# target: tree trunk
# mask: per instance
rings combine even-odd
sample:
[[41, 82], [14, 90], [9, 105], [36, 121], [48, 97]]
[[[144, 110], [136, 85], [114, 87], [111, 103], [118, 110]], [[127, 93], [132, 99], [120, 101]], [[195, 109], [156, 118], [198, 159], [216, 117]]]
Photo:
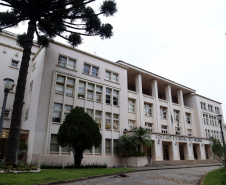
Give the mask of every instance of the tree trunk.
[[32, 19], [31, 19], [28, 24], [27, 36], [25, 41], [23, 53], [22, 60], [17, 83], [15, 97], [13, 107], [12, 117], [8, 142], [8, 145], [6, 153], [6, 165], [12, 165], [16, 166], [18, 161], [17, 157], [18, 155], [18, 146], [20, 135], [20, 129], [22, 112], [24, 101], [24, 96], [26, 84], [28, 70], [31, 52], [31, 50], [33, 43], [33, 38], [36, 26], [36, 21]]
[[74, 164], [76, 168], [79, 168], [81, 166], [81, 162], [83, 158], [83, 150], [82, 152], [76, 151], [76, 153], [74, 153]]

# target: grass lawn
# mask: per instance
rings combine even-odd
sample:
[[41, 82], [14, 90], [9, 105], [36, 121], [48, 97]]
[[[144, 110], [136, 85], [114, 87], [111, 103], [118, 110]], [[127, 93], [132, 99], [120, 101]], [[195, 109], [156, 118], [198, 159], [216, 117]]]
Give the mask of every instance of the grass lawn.
[[215, 170], [211, 172], [208, 173], [205, 178], [203, 182], [203, 185], [226, 185], [226, 169], [224, 168], [220, 168], [222, 169]]
[[101, 168], [99, 169], [42, 169], [40, 173], [33, 173], [7, 174], [0, 174], [0, 185], [7, 185], [11, 184], [20, 185], [25, 185], [37, 184], [41, 183], [58, 181], [86, 177], [99, 175], [115, 173], [129, 171], [133, 170], [131, 169], [117, 168]]

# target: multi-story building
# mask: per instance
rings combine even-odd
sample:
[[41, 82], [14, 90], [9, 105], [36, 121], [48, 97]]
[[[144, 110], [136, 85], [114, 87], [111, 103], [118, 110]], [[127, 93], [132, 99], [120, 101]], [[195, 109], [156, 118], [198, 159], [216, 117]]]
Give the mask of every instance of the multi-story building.
[[[153, 144], [151, 148], [144, 148], [153, 161], [174, 160], [179, 160], [210, 159], [213, 157], [209, 143], [208, 136], [220, 138], [220, 130], [216, 116], [218, 114], [222, 114], [221, 103], [215, 101], [196, 94], [194, 90], [165, 78], [139, 68], [123, 61], [119, 61], [115, 63], [97, 56], [68, 46], [57, 42], [51, 42], [47, 48], [34, 44], [28, 73], [20, 136], [20, 140], [25, 141], [28, 145], [27, 156], [27, 162], [55, 162], [67, 164], [73, 161], [72, 154], [68, 148], [62, 148], [57, 144], [56, 135], [60, 126], [63, 122], [65, 117], [70, 111], [75, 106], [83, 107], [88, 114], [94, 119], [100, 128], [102, 136], [102, 144], [97, 148], [85, 151], [83, 163], [103, 162], [108, 164], [109, 166], [121, 164], [121, 159], [117, 152], [116, 145], [117, 140], [121, 135], [126, 134], [136, 127], [143, 127], [150, 131], [153, 140]], [[0, 80], [0, 87], [3, 87], [3, 78], [13, 78], [16, 84], [23, 50], [16, 43], [16, 35], [6, 32], [0, 34], [0, 55], [1, 59]], [[15, 87], [9, 92], [0, 144], [0, 159], [4, 158], [6, 148], [15, 89]], [[2, 105], [3, 97], [3, 89], [0, 93], [0, 105]]]

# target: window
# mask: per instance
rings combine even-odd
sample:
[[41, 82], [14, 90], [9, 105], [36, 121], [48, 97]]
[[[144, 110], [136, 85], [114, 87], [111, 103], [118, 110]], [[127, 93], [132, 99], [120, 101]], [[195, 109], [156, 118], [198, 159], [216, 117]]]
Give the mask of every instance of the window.
[[210, 138], [210, 130], [207, 130], [207, 138]]
[[91, 109], [87, 109], [86, 113], [87, 112], [93, 119], [93, 110]]
[[56, 122], [60, 123], [61, 121], [61, 117], [62, 105], [58, 103], [54, 103], [53, 111], [52, 118], [52, 122]]
[[214, 126], [218, 127], [217, 122], [217, 121], [216, 117], [213, 117], [213, 122]]
[[207, 129], [205, 129], [205, 133], [207, 139], [208, 136]]
[[80, 99], [84, 99], [85, 97], [85, 82], [79, 82], [78, 91], [78, 98]]
[[74, 79], [67, 78], [66, 91], [66, 95], [69, 96], [73, 96], [74, 87], [75, 81]]
[[4, 118], [5, 119], [10, 119], [10, 109], [5, 109]]
[[167, 134], [167, 126], [162, 125], [161, 127], [162, 133], [163, 134]]
[[200, 102], [201, 106], [201, 109], [206, 110], [206, 104], [202, 102]]
[[130, 120], [128, 121], [129, 127], [130, 131], [131, 130], [135, 128], [136, 127], [135, 122], [134, 120]]
[[61, 147], [61, 153], [68, 153], [72, 150], [69, 149], [71, 148], [67, 146], [65, 147]]
[[111, 154], [111, 139], [105, 139], [105, 154]]
[[93, 152], [93, 147], [90, 149], [86, 149], [85, 152], [87, 154], [92, 154]]
[[93, 101], [94, 99], [94, 84], [92, 84], [88, 83], [87, 92], [87, 100]]
[[151, 132], [152, 132], [152, 123], [145, 122], [145, 126], [146, 130], [147, 130]]
[[214, 122], [213, 121], [213, 116], [209, 115], [209, 121], [211, 126], [213, 126]]
[[112, 73], [112, 80], [113, 82], [117, 82], [118, 80], [118, 74], [114, 73]]
[[101, 127], [101, 116], [102, 112], [101, 111], [97, 111], [96, 109], [95, 114], [95, 121], [97, 124], [100, 129]]
[[102, 102], [102, 87], [100, 86], [96, 86], [96, 102]]
[[64, 116], [64, 121], [66, 117], [68, 114], [69, 114], [72, 109], [72, 106], [70, 105], [65, 105]]
[[12, 59], [11, 66], [17, 68], [19, 67], [19, 61], [13, 60]]
[[144, 104], [144, 114], [147, 116], [152, 116], [151, 107], [152, 107], [151, 104], [145, 103]]
[[64, 90], [65, 77], [61, 76], [58, 75], [57, 77], [55, 89], [55, 93], [59, 94], [63, 94]]
[[111, 72], [107, 71], [105, 73], [105, 79], [110, 81], [111, 79]]
[[111, 113], [105, 113], [105, 128], [106, 130], [110, 130], [111, 128]]
[[179, 127], [179, 120], [180, 122], [179, 117], [179, 111], [174, 110], [174, 119], [177, 123]]
[[90, 68], [91, 66], [87, 64], [84, 64], [84, 66], [83, 73], [88, 74], [90, 73]]
[[176, 135], [180, 135], [180, 128], [179, 127], [175, 127], [175, 133]]
[[118, 151], [117, 145], [118, 143], [118, 140], [114, 139], [113, 142], [113, 151], [116, 156], [119, 152]]
[[99, 68], [92, 66], [92, 76], [98, 76], [98, 72]]
[[192, 129], [187, 129], [187, 132], [188, 136], [192, 136]]
[[213, 112], [213, 106], [212, 105], [208, 105], [208, 110], [211, 112]]
[[109, 104], [111, 103], [111, 89], [107, 88], [106, 89], [106, 103]]
[[98, 75], [99, 67], [93, 66], [89, 64], [84, 64], [83, 73], [89, 75], [91, 75], [97, 77]]
[[67, 58], [62, 56], [59, 56], [58, 65], [62, 67], [66, 67]]
[[119, 130], [119, 114], [113, 114], [113, 129], [115, 130]]
[[191, 122], [191, 114], [189, 113], [185, 113], [186, 121], [187, 124], [190, 124]]
[[101, 152], [102, 145], [100, 145], [100, 146], [95, 148], [94, 152], [98, 154], [102, 153]]
[[58, 63], [59, 66], [70, 69], [75, 70], [76, 60], [68, 58], [69, 57], [59, 56]]
[[129, 99], [128, 102], [129, 103], [128, 108], [128, 112], [135, 113], [135, 100]]
[[55, 134], [51, 134], [50, 148], [50, 152], [59, 152], [59, 146], [57, 140], [57, 135]]
[[209, 121], [208, 116], [207, 114], [203, 114], [203, 120], [205, 125], [209, 125]]
[[167, 108], [163, 107], [160, 107], [160, 114], [162, 119], [166, 119], [167, 117]]
[[220, 112], [219, 113], [219, 108], [217, 107], [215, 107], [215, 113], [219, 114]]
[[68, 59], [68, 63], [67, 67], [70, 69], [75, 70], [75, 67], [76, 61], [71, 59]]
[[118, 99], [119, 91], [113, 90], [113, 105], [118, 105]]
[[105, 80], [110, 80], [108, 81], [116, 82], [117, 84], [118, 80], [118, 74], [110, 71], [105, 71]]

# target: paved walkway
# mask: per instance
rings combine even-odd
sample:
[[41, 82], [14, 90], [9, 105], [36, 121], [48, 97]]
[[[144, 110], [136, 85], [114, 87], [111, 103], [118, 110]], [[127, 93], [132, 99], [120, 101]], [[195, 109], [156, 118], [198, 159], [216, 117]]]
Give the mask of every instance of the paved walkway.
[[[129, 184], [136, 185], [151, 185], [149, 184], [156, 185], [186, 185], [184, 184], [191, 185], [198, 185], [205, 174], [216, 169], [220, 168], [220, 166], [208, 166], [183, 168], [179, 167], [175, 167], [169, 166], [171, 167], [164, 167], [166, 168], [161, 170], [159, 166], [158, 169], [154, 169], [146, 171], [143, 171], [128, 173], [125, 174], [129, 176], [127, 178], [123, 177], [116, 177], [116, 175], [102, 177], [91, 179], [74, 182], [70, 183], [65, 183], [61, 185], [88, 185], [86, 184], [93, 185], [131, 185]], [[147, 167], [142, 170], [147, 170]]]

